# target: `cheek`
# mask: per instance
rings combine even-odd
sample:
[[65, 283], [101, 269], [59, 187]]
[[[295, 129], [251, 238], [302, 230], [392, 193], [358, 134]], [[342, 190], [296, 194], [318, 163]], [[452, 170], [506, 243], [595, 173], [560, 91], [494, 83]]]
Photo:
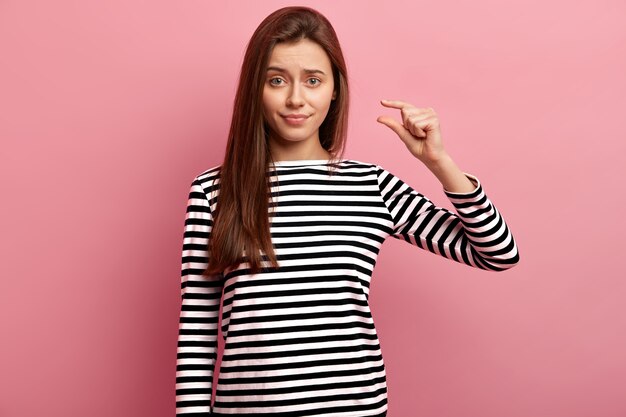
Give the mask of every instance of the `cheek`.
[[314, 99], [315, 105], [318, 109], [325, 109], [329, 108], [332, 103], [332, 90], [328, 91], [326, 91], [321, 94], [317, 95]]
[[279, 101], [275, 94], [264, 92], [262, 102], [264, 114], [267, 116], [269, 116], [279, 108], [278, 103]]

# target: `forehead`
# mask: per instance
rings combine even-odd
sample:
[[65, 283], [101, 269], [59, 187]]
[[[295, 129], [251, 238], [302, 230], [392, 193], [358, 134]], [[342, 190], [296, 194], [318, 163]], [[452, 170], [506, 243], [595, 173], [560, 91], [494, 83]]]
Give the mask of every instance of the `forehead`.
[[277, 65], [287, 67], [310, 68], [316, 68], [324, 70], [331, 70], [331, 64], [330, 60], [324, 49], [318, 44], [308, 39], [303, 39], [297, 42], [282, 42], [275, 45], [270, 56], [268, 66]]

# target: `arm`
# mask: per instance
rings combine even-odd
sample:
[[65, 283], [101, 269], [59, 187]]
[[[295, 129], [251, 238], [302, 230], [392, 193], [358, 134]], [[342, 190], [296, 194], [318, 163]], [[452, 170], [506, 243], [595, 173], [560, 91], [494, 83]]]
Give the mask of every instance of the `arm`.
[[392, 236], [439, 255], [470, 266], [491, 271], [503, 271], [512, 267], [519, 262], [519, 255], [514, 238], [501, 215], [485, 194], [478, 179], [470, 174], [463, 174], [466, 180], [474, 182], [473, 191], [466, 193], [455, 193], [443, 190], [455, 208], [456, 214], [444, 208], [435, 206], [430, 200], [406, 184], [400, 179], [379, 166], [378, 179], [382, 199], [387, 207], [393, 222]]
[[478, 268], [500, 271], [510, 268], [519, 262], [517, 246], [506, 224], [498, 211], [484, 193], [478, 179], [461, 171], [444, 149], [438, 116], [432, 108], [418, 108], [402, 101], [382, 100], [381, 105], [401, 110], [402, 124], [389, 116], [381, 116], [376, 120], [392, 129], [404, 143], [409, 151], [429, 169], [440, 181], [447, 196], [453, 204], [457, 214], [433, 205], [430, 201], [384, 170], [379, 171], [379, 182], [382, 174], [381, 193], [390, 211], [395, 225], [393, 234], [432, 252]]
[[427, 163], [426, 166], [437, 178], [440, 182], [445, 190], [454, 193], [472, 193], [476, 188], [476, 184], [472, 183], [464, 173], [463, 173], [449, 156], [446, 154], [436, 161]]
[[206, 268], [208, 261], [208, 253], [207, 246], [213, 222], [208, 200], [199, 180], [195, 178], [189, 191], [183, 238], [181, 277], [181, 292], [182, 302], [180, 311], [176, 374], [176, 416], [189, 415], [211, 415], [212, 384], [214, 368], [217, 356], [217, 341], [220, 303], [223, 284], [221, 276], [203, 276], [202, 271]]

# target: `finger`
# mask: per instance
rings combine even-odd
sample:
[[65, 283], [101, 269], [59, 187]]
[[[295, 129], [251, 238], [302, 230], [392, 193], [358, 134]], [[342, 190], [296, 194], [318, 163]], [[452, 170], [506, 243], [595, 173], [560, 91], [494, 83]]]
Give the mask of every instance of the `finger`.
[[378, 116], [377, 121], [387, 126], [393, 130], [400, 138], [403, 142], [408, 143], [411, 139], [411, 133], [401, 124], [394, 119], [390, 117], [386, 116]]
[[399, 123], [402, 127], [410, 133], [414, 135], [416, 126], [414, 122], [412, 120], [414, 116], [408, 116], [406, 117], [402, 117], [400, 122]]
[[419, 137], [424, 137], [426, 136], [424, 132], [423, 127], [428, 127], [431, 119], [431, 116], [427, 114], [413, 114], [408, 116], [406, 122], [404, 123], [405, 127], [409, 130], [415, 135]]
[[436, 115], [432, 115], [426, 118], [425, 118], [419, 122], [419, 127], [425, 131], [435, 131], [439, 129], [440, 129], [440, 125], [438, 117]]
[[408, 103], [398, 100], [381, 100], [381, 104], [386, 107], [401, 109], [404, 107], [412, 107], [412, 105]]
[[426, 138], [427, 136], [424, 130], [421, 129], [421, 128], [414, 124], [410, 124], [408, 129], [410, 133], [419, 138]]
[[411, 118], [418, 117], [426, 117], [427, 114], [431, 113], [431, 108], [419, 108], [412, 105], [408, 103], [398, 100], [381, 100], [381, 104], [385, 105], [386, 107], [390, 107], [400, 109], [401, 113], [401, 118], [405, 126], [408, 126]]

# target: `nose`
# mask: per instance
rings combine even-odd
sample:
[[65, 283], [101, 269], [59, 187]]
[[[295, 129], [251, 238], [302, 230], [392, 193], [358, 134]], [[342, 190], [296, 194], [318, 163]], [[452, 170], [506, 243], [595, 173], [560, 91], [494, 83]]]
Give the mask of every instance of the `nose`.
[[297, 107], [302, 106], [304, 103], [304, 99], [302, 95], [302, 90], [301, 92], [300, 87], [296, 82], [291, 89], [287, 98], [287, 104], [288, 106]]

